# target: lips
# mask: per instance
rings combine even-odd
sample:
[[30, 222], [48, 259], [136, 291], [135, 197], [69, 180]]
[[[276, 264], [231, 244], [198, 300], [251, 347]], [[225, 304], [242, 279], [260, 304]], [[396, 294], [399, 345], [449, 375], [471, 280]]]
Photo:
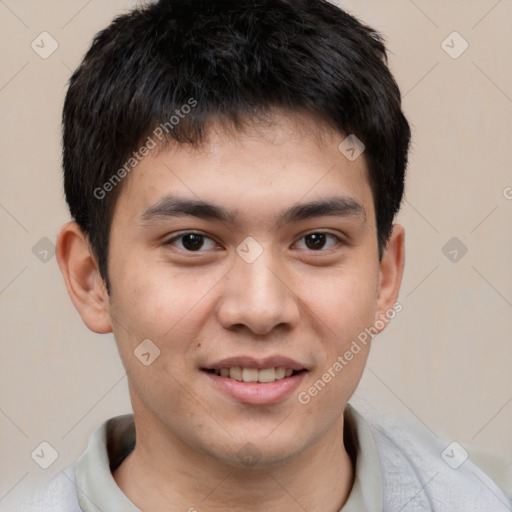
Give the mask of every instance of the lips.
[[217, 388], [239, 401], [244, 403], [258, 405], [275, 403], [282, 400], [296, 388], [307, 370], [302, 364], [292, 359], [280, 356], [275, 356], [259, 359], [242, 356], [228, 358], [208, 365], [202, 369], [213, 382]]

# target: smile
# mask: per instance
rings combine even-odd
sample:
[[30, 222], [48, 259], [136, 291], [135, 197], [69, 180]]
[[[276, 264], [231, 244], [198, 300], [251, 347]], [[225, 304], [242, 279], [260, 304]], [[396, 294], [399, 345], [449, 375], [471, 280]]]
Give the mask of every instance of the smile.
[[278, 355], [261, 358], [256, 358], [249, 356], [235, 356], [211, 363], [201, 369], [215, 390], [235, 401], [250, 405], [270, 405], [285, 401], [291, 396], [303, 380], [308, 371], [304, 365], [295, 360]]
[[269, 383], [286, 378], [298, 373], [299, 372], [291, 368], [279, 367], [273, 367], [260, 369], [249, 367], [232, 367], [228, 368], [222, 368], [207, 370], [209, 373], [213, 373], [218, 376], [235, 380], [241, 382], [252, 383], [256, 382], [263, 383]]

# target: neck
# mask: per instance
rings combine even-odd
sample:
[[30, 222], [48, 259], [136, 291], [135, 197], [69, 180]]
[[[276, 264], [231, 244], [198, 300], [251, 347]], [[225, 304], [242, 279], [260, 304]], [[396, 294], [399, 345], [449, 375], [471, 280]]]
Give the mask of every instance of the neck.
[[346, 502], [353, 483], [354, 473], [351, 461], [343, 442], [343, 417], [334, 423], [322, 438], [291, 460], [264, 469], [242, 468], [231, 466], [196, 451], [175, 439], [171, 440], [161, 425], [154, 425], [150, 422], [136, 420], [137, 441], [134, 449], [113, 474], [118, 486], [137, 507], [144, 511], [163, 512], [171, 509], [193, 512], [241, 511], [268, 512], [286, 510], [292, 512], [338, 512]]

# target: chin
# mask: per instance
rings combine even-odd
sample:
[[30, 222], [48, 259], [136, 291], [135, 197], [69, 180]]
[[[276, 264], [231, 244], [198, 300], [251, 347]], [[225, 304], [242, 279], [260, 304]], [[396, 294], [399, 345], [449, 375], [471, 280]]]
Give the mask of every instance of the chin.
[[256, 436], [245, 436], [242, 438], [232, 439], [229, 446], [224, 445], [213, 451], [211, 443], [206, 446], [208, 454], [214, 459], [230, 467], [242, 470], [244, 469], [253, 471], [260, 470], [267, 470], [284, 465], [299, 456], [309, 446], [306, 441], [301, 442], [296, 433], [289, 432], [288, 439], [284, 439], [283, 436], [277, 436], [273, 439], [269, 439], [267, 430], [264, 435]]

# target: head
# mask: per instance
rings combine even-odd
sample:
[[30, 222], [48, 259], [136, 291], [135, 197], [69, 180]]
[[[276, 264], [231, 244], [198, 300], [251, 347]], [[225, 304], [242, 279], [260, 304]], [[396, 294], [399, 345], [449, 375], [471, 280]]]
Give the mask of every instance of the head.
[[[348, 350], [355, 339], [391, 309], [398, 295], [403, 265], [403, 230], [392, 223], [401, 203], [410, 133], [401, 105], [400, 92], [388, 68], [384, 44], [379, 34], [337, 7], [323, 0], [256, 0], [249, 3], [231, 0], [161, 0], [120, 16], [98, 35], [70, 81], [63, 112], [63, 161], [66, 199], [75, 222], [64, 227], [58, 241], [58, 257], [70, 295], [86, 324], [95, 332], [114, 332], [128, 376], [134, 413], [148, 416], [175, 439], [232, 465], [246, 441], [261, 447], [263, 464], [276, 463], [306, 450], [336, 423], [361, 377], [370, 343], [363, 343], [353, 359], [332, 377], [314, 400], [298, 400]], [[297, 366], [293, 393], [266, 404], [219, 390], [215, 378], [221, 366], [262, 365]], [[340, 146], [344, 140], [364, 151], [355, 159]], [[293, 413], [272, 436], [267, 435], [288, 413]]]

